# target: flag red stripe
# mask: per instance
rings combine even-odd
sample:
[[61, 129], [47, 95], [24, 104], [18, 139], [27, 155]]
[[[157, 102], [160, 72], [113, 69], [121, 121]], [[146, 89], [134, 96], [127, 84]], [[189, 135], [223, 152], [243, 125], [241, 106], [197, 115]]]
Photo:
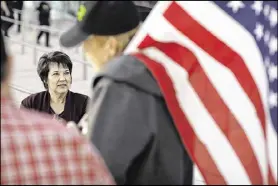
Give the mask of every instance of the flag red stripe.
[[147, 35], [138, 47], [140, 50], [149, 46], [156, 47], [188, 72], [190, 82], [192, 86], [198, 95], [202, 102], [221, 130], [229, 141], [240, 160], [250, 178], [252, 184], [263, 184], [263, 180], [259, 165], [253, 150], [249, 141], [244, 131], [237, 120], [231, 112], [209, 79], [200, 64], [198, 60], [192, 52], [188, 49], [178, 44], [174, 43], [163, 43], [155, 40]]
[[[189, 38], [201, 48], [218, 61], [223, 65], [230, 69], [234, 74], [240, 84], [254, 105], [261, 123], [265, 135], [265, 115], [262, 103], [258, 89], [251, 75], [242, 58], [234, 51], [203, 27], [175, 2], [173, 2], [164, 13], [164, 17], [178, 30], [182, 33]], [[179, 15], [179, 19], [176, 18], [176, 15]]]
[[172, 82], [163, 66], [142, 54], [134, 54], [135, 58], [136, 57], [146, 65], [152, 73], [157, 81], [160, 87], [168, 106], [170, 112], [173, 118], [175, 124], [180, 133], [180, 136], [183, 143], [187, 147], [186, 149], [189, 154], [194, 162], [198, 167], [201, 173], [207, 184], [213, 183], [216, 184], [226, 184], [226, 183], [223, 177], [220, 173], [214, 161], [208, 152], [204, 144], [200, 141], [191, 127], [186, 117], [182, 111], [177, 100], [175, 91]]
[[272, 173], [270, 165], [268, 167], [268, 185], [277, 185], [277, 183], [274, 178]]

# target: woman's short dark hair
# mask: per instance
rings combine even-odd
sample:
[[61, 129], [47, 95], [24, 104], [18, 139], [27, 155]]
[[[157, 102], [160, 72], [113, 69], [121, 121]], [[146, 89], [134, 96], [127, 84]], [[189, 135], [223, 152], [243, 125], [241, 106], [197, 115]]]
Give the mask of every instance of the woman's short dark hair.
[[48, 89], [47, 78], [48, 78], [49, 68], [50, 63], [57, 63], [58, 65], [62, 64], [63, 66], [68, 68], [70, 72], [71, 75], [72, 73], [72, 62], [69, 56], [66, 54], [62, 52], [58, 51], [54, 51], [54, 52], [45, 53], [44, 55], [40, 57], [39, 62], [37, 68], [37, 72], [39, 76], [42, 81], [45, 88]]

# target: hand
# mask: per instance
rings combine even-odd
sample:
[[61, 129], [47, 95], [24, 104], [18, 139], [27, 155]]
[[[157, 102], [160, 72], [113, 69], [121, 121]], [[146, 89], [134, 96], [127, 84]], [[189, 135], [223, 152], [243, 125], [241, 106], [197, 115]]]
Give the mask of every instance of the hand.
[[76, 123], [72, 121], [71, 121], [67, 123], [66, 126], [67, 128], [72, 129], [79, 134], [81, 134], [78, 132], [80, 132], [78, 128]]
[[72, 121], [68, 122], [66, 126], [68, 127], [66, 128], [72, 128], [79, 132], [81, 132], [82, 135], [87, 136], [88, 130], [88, 114], [86, 112], [77, 125], [76, 123]]
[[81, 132], [83, 135], [87, 135], [88, 131], [88, 115], [89, 114], [85, 113], [79, 122], [77, 126], [80, 130], [81, 128]]
[[56, 114], [54, 114], [53, 117], [53, 119], [58, 121], [61, 122], [65, 123], [66, 121], [62, 118], [60, 117]]

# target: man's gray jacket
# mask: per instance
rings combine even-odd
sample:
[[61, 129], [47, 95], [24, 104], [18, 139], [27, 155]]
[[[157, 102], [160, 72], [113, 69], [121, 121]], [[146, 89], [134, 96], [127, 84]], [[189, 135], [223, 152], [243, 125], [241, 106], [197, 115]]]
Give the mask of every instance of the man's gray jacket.
[[154, 78], [144, 64], [132, 56], [120, 56], [109, 62], [102, 72], [97, 75], [93, 82], [93, 91], [92, 102], [90, 107], [91, 111], [91, 140], [98, 149], [103, 157], [107, 165], [118, 184], [138, 184], [142, 185], [165, 184], [175, 185], [192, 184], [192, 162], [184, 148], [177, 132], [170, 114], [168, 110], [162, 94]]

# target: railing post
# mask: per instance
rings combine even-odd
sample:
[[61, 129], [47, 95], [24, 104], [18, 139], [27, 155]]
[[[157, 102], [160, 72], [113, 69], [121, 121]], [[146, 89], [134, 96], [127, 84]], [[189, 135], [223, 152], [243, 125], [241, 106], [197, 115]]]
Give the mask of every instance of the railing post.
[[87, 80], [87, 70], [85, 62], [86, 62], [85, 54], [83, 53], [82, 55], [84, 64], [83, 62], [83, 80]]
[[[62, 53], [63, 51], [62, 47], [59, 41], [59, 49]], [[60, 35], [59, 36], [60, 38]]]
[[34, 54], [33, 58], [34, 62], [33, 60], [34, 64], [35, 65], [36, 65], [37, 55], [37, 49], [38, 48], [34, 47], [34, 52], [33, 56]]
[[85, 64], [83, 64], [83, 80], [87, 80], [87, 69]]
[[[21, 24], [22, 36], [22, 42], [25, 42], [25, 35], [26, 29], [25, 20], [26, 19], [22, 18], [23, 21], [20, 23], [18, 24]], [[25, 45], [22, 45], [21, 48], [21, 54], [24, 55], [25, 51]], [[23, 17], [22, 14], [21, 16]]]

